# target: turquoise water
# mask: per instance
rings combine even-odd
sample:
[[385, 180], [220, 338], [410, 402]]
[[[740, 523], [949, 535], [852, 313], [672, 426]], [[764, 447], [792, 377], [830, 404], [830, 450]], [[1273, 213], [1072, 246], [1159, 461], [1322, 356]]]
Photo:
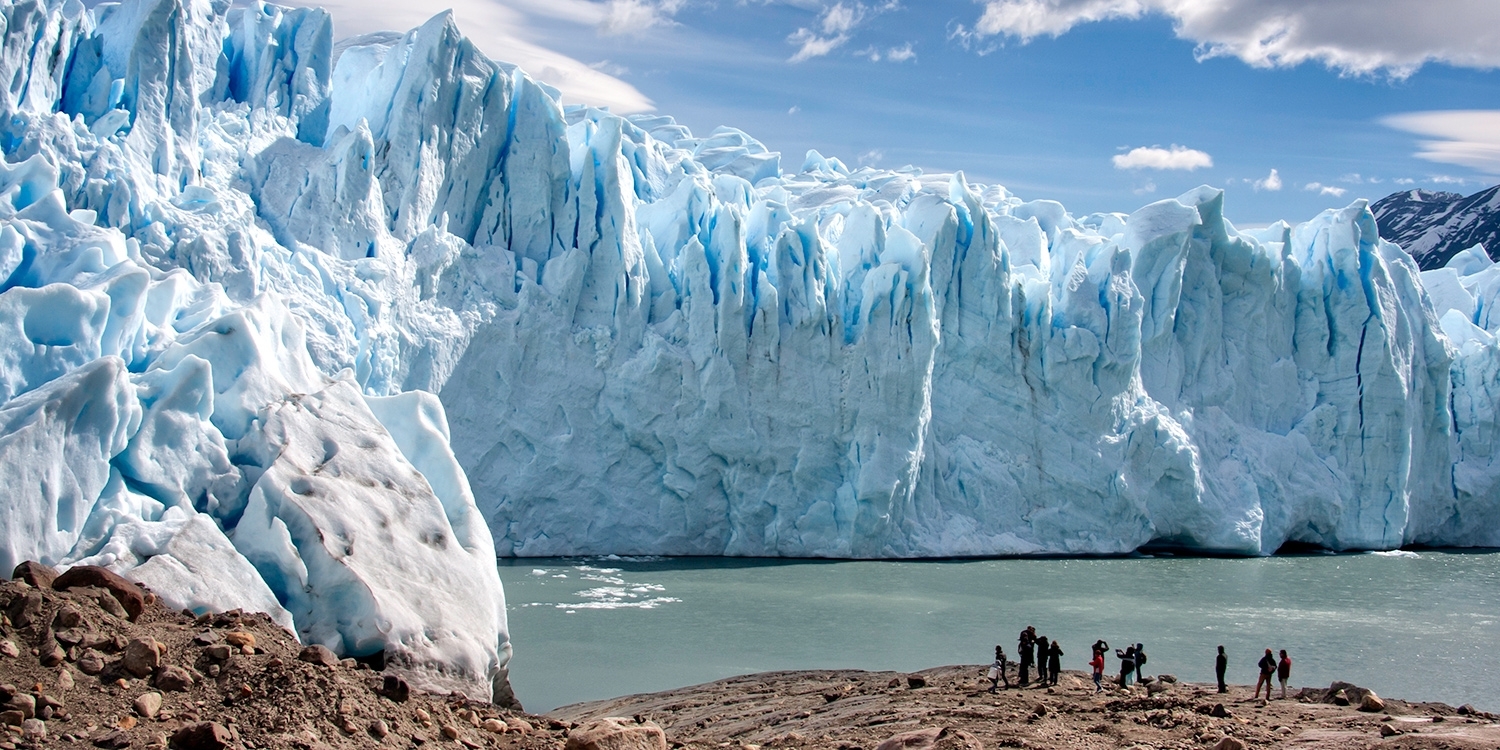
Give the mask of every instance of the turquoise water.
[[571, 703], [660, 690], [766, 670], [836, 668], [908, 671], [948, 664], [987, 664], [998, 642], [1014, 657], [1016, 636], [1028, 624], [1061, 641], [1066, 669], [1083, 669], [1089, 644], [1102, 637], [1114, 646], [1143, 641], [1149, 656], [1147, 674], [1170, 673], [1194, 681], [1211, 681], [1215, 645], [1224, 644], [1230, 656], [1230, 682], [1253, 683], [1255, 663], [1264, 648], [1287, 649], [1294, 660], [1292, 684], [1325, 686], [1333, 680], [1349, 681], [1391, 696], [1500, 710], [1500, 553], [1420, 553], [1291, 556], [1260, 559], [1160, 558], [890, 562], [777, 561], [710, 558], [628, 559], [533, 559], [501, 561], [513, 643], [512, 680], [518, 696], [531, 712]]

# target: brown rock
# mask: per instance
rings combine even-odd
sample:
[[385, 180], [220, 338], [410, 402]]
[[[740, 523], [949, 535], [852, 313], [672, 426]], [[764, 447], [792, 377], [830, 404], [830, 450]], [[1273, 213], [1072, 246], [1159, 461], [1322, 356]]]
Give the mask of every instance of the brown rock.
[[25, 561], [16, 566], [11, 579], [24, 581], [35, 588], [50, 589], [53, 583], [58, 576], [58, 572], [52, 567], [33, 561]]
[[1210, 716], [1217, 718], [1232, 718], [1232, 714], [1228, 711], [1222, 703], [1215, 705], [1209, 713]]
[[30, 627], [34, 620], [40, 615], [43, 603], [42, 595], [38, 592], [32, 591], [23, 596], [18, 598], [12, 602], [6, 613], [14, 627], [21, 629]]
[[1239, 739], [1232, 737], [1225, 737], [1213, 746], [1213, 750], [1245, 750], [1245, 744]]
[[29, 719], [35, 717], [36, 713], [37, 705], [36, 699], [32, 695], [21, 693], [12, 697], [5, 707], [7, 710], [18, 711], [22, 713], [24, 719]]
[[[77, 607], [70, 605], [63, 605], [54, 617], [54, 626], [63, 629], [69, 629], [76, 628], [83, 623], [83, 614]], [[76, 639], [73, 643], [78, 643]]]
[[215, 644], [204, 648], [205, 655], [212, 659], [219, 661], [226, 661], [231, 655], [231, 647], [225, 644]]
[[187, 750], [224, 750], [232, 746], [233, 738], [229, 730], [216, 722], [201, 722], [183, 727], [173, 734], [170, 739], [171, 747]]
[[0, 642], [0, 656], [13, 658], [19, 655], [19, 649], [13, 641], [8, 640], [4, 640]]
[[320, 644], [313, 644], [303, 648], [297, 657], [301, 661], [332, 668], [339, 665], [339, 659], [330, 649]]
[[143, 611], [145, 603], [144, 594], [140, 587], [106, 568], [95, 566], [75, 566], [57, 577], [52, 585], [53, 589], [61, 591], [76, 587], [96, 587], [106, 590], [118, 601], [130, 620], [134, 621]]
[[1384, 711], [1386, 706], [1384, 701], [1373, 691], [1367, 690], [1360, 701], [1359, 710], [1365, 712], [1379, 712]]
[[982, 745], [978, 739], [966, 731], [950, 728], [933, 727], [916, 730], [895, 735], [878, 744], [875, 750], [982, 750]]
[[408, 701], [410, 694], [410, 688], [403, 678], [396, 675], [388, 674], [383, 677], [382, 686], [378, 692], [383, 696], [398, 703]]
[[188, 690], [193, 685], [193, 676], [185, 669], [178, 666], [166, 666], [159, 671], [154, 682], [156, 687], [162, 690], [180, 692]]
[[507, 727], [506, 723], [495, 718], [484, 719], [481, 724], [481, 728], [489, 732], [496, 734], [506, 733]]
[[122, 750], [129, 747], [131, 743], [129, 736], [120, 731], [113, 731], [92, 740], [92, 744], [96, 747], [106, 750]]
[[32, 740], [44, 739], [47, 735], [46, 723], [41, 720], [33, 718], [22, 721], [22, 727], [24, 736]]
[[631, 719], [617, 718], [607, 718], [591, 722], [569, 732], [565, 750], [668, 750], [665, 735], [661, 728], [653, 722], [637, 723]]
[[450, 740], [459, 738], [459, 731], [457, 727], [451, 724], [444, 724], [441, 728], [441, 734]]
[[71, 669], [64, 667], [59, 673], [57, 681], [59, 690], [65, 692], [71, 690], [75, 685], [75, 681]]
[[531, 724], [525, 720], [518, 717], [507, 717], [505, 720], [507, 728], [511, 731], [519, 733], [524, 735], [532, 732], [533, 728]]
[[120, 720], [116, 722], [116, 727], [121, 730], [130, 730], [137, 726], [139, 722], [133, 715], [127, 715], [120, 718]]
[[253, 649], [256, 645], [256, 639], [253, 633], [245, 631], [232, 631], [224, 634], [224, 641], [232, 646], [243, 648], [247, 647]]
[[922, 688], [927, 686], [926, 678], [919, 675], [908, 675], [906, 681], [909, 689], [913, 689]]
[[367, 729], [368, 733], [377, 740], [385, 738], [389, 733], [389, 727], [384, 720], [377, 719], [370, 722]]
[[138, 678], [143, 678], [152, 674], [161, 664], [161, 660], [165, 653], [166, 649], [165, 645], [150, 637], [145, 637], [132, 640], [126, 644], [122, 660], [122, 667], [128, 672]]
[[61, 663], [65, 660], [66, 654], [60, 645], [55, 642], [54, 642], [40, 648], [39, 660], [43, 667], [54, 667]]
[[148, 692], [136, 698], [133, 704], [134, 709], [139, 716], [148, 719], [155, 719], [160, 711], [162, 706], [163, 698], [162, 694], [157, 692]]
[[0, 711], [0, 724], [11, 726], [20, 726], [25, 721], [26, 717], [21, 711], [14, 710]]
[[1379, 731], [1382, 737], [1391, 737], [1401, 733], [1395, 727], [1388, 723], [1381, 725]]
[[87, 649], [78, 656], [76, 663], [80, 671], [87, 675], [98, 675], [105, 669], [105, 661], [102, 655], [91, 649]]

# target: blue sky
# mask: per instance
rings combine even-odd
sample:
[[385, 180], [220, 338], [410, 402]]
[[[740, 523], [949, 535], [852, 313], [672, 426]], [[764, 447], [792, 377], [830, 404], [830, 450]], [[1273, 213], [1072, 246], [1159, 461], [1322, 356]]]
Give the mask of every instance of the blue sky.
[[[461, 28], [494, 58], [512, 61], [563, 90], [566, 100], [672, 115], [701, 135], [722, 124], [741, 128], [783, 154], [783, 167], [795, 169], [811, 147], [849, 163], [965, 172], [971, 181], [1002, 184], [1024, 199], [1060, 199], [1074, 214], [1130, 210], [1205, 183], [1228, 188], [1228, 216], [1243, 225], [1309, 218], [1320, 210], [1414, 186], [1468, 193], [1500, 182], [1500, 6], [1496, 0], [1032, 0], [829, 1], [821, 0], [455, 0], [453, 11]], [[340, 35], [414, 26], [443, 6], [415, 7], [385, 0], [319, 2], [333, 12]]]

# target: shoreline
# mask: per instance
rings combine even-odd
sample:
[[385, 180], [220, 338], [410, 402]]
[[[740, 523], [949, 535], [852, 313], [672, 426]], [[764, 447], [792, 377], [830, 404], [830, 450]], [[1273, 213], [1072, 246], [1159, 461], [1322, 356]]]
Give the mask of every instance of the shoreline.
[[[1210, 684], [1153, 681], [1158, 687], [1119, 688], [1106, 682], [1107, 691], [1096, 696], [1090, 676], [1080, 671], [1063, 671], [1056, 688], [1002, 689], [990, 695], [984, 665], [951, 665], [909, 673], [832, 670], [765, 672], [672, 690], [562, 706], [547, 715], [578, 726], [612, 715], [659, 725], [673, 748], [828, 748], [832, 750], [875, 750], [892, 738], [907, 749], [948, 742], [951, 747], [978, 748], [1012, 747], [1081, 750], [1127, 747], [1152, 748], [1229, 748], [1292, 746], [1317, 750], [1387, 747], [1474, 750], [1500, 747], [1500, 717], [1470, 707], [1378, 697], [1361, 711], [1360, 698], [1369, 691], [1341, 682], [1327, 688], [1289, 688], [1286, 699], [1251, 701], [1249, 685], [1232, 685], [1223, 696]], [[1354, 705], [1337, 705], [1335, 698], [1355, 696]]]

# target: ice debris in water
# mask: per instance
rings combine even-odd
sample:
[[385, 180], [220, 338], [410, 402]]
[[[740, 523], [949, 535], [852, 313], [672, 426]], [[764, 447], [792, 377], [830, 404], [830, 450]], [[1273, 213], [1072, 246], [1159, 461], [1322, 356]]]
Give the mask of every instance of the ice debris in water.
[[89, 9], [71, 0], [0, 1], [8, 29], [0, 66], [0, 474], [10, 489], [0, 521], [0, 569], [23, 559], [107, 564], [156, 588], [176, 607], [259, 607], [346, 655], [379, 650], [430, 683], [504, 698], [509, 645], [494, 555], [755, 555], [882, 557], [1129, 552], [1147, 544], [1256, 555], [1296, 542], [1334, 549], [1500, 545], [1500, 348], [1500, 270], [1479, 250], [1423, 275], [1400, 249], [1380, 239], [1363, 200], [1302, 223], [1241, 232], [1224, 217], [1224, 193], [1207, 187], [1124, 214], [1071, 215], [1062, 205], [915, 169], [856, 169], [812, 151], [797, 169], [744, 132], [727, 127], [700, 137], [670, 119], [561, 106], [553, 89], [479, 53], [445, 13], [413, 31], [337, 39], [327, 12], [254, 3], [234, 8], [204, 0], [130, 0]]

